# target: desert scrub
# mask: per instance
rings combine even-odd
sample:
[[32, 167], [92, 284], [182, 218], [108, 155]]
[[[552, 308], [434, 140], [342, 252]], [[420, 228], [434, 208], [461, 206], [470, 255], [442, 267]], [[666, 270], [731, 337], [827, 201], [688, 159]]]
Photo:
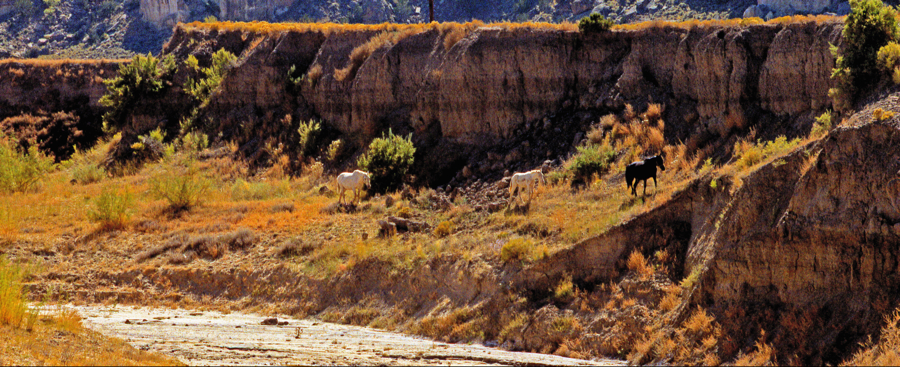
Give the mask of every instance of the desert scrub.
[[300, 153], [304, 156], [308, 157], [314, 154], [318, 139], [322, 132], [322, 125], [319, 121], [311, 120], [309, 121], [301, 121], [297, 130], [298, 136], [298, 142]]
[[582, 182], [589, 184], [595, 175], [601, 175], [608, 169], [615, 157], [615, 152], [610, 145], [608, 140], [605, 140], [603, 144], [590, 144], [577, 147], [577, 152], [567, 166], [566, 170], [571, 174], [573, 182]]
[[863, 90], [879, 80], [877, 63], [879, 50], [891, 42], [896, 42], [900, 37], [900, 32], [897, 25], [896, 12], [892, 7], [884, 5], [881, 0], [850, 0], [851, 11], [845, 20], [842, 33], [844, 45], [841, 49], [832, 44], [831, 51], [836, 60], [832, 74], [832, 78], [837, 80], [837, 85], [829, 91], [829, 95], [833, 98], [836, 111], [843, 111], [849, 109], [853, 105], [855, 92]]
[[900, 84], [900, 45], [896, 42], [889, 42], [888, 44], [880, 48], [877, 54], [877, 62], [880, 69], [891, 78], [894, 84]]
[[189, 77], [185, 83], [185, 90], [201, 103], [206, 102], [222, 81], [230, 68], [232, 67], [237, 59], [235, 55], [225, 49], [220, 49], [212, 55], [209, 67], [200, 67], [197, 58], [192, 55], [186, 59], [185, 64], [188, 68], [196, 73], [199, 78], [195, 80]]
[[512, 238], [500, 248], [500, 257], [503, 262], [509, 262], [515, 260], [526, 261], [530, 260], [530, 257], [534, 244], [530, 241], [523, 238]]
[[189, 162], [187, 167], [181, 168], [172, 167], [172, 168], [151, 178], [150, 183], [150, 192], [159, 198], [167, 201], [170, 210], [177, 212], [188, 210], [202, 203], [206, 194], [209, 190], [211, 186], [211, 181], [202, 174], [194, 165]]
[[416, 149], [411, 141], [411, 135], [405, 138], [393, 134], [390, 129], [387, 134], [373, 140], [365, 154], [358, 159], [357, 163], [360, 168], [371, 175], [372, 192], [381, 194], [398, 189], [403, 182], [408, 171], [413, 163]]
[[53, 158], [41, 153], [35, 145], [30, 146], [27, 152], [20, 152], [15, 142], [10, 138], [0, 135], [0, 192], [25, 192], [33, 189], [42, 177], [54, 168]]
[[830, 131], [833, 125], [833, 120], [832, 122], [833, 115], [831, 110], [827, 110], [818, 116], [816, 118], [810, 133], [811, 136], [819, 137], [824, 135]]
[[125, 227], [130, 217], [129, 209], [132, 203], [132, 195], [126, 190], [116, 192], [106, 188], [98, 196], [91, 200], [91, 206], [87, 213], [88, 217], [91, 221], [99, 224], [102, 230], [106, 230], [121, 229]]
[[586, 34], [606, 32], [610, 30], [615, 23], [611, 20], [607, 19], [601, 14], [597, 13], [593, 13], [588, 16], [581, 19], [578, 24], [579, 31]]
[[104, 81], [108, 92], [98, 101], [110, 110], [103, 115], [103, 126], [105, 131], [116, 131], [124, 127], [127, 122], [126, 117], [138, 103], [148, 98], [157, 97], [164, 93], [171, 83], [171, 79], [177, 68], [172, 54], [160, 60], [149, 53], [145, 56], [137, 54], [130, 63], [124, 63], [120, 66], [117, 76]]
[[736, 166], [740, 171], [750, 168], [764, 161], [765, 159], [783, 154], [787, 152], [800, 144], [799, 138], [788, 141], [785, 136], [780, 136], [774, 140], [766, 142], [758, 142], [755, 144], [745, 141], [736, 142], [734, 148], [734, 156], [737, 157]]

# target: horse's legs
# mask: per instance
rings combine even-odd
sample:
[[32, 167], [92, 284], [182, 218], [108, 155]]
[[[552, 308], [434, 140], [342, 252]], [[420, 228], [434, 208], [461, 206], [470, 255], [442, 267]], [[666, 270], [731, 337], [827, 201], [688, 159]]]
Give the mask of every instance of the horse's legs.
[[644, 180], [643, 181], [643, 196], [646, 196], [646, 189], [647, 183], [647, 179], [646, 179]]
[[658, 185], [656, 176], [652, 176], [654, 180], [654, 187], [655, 189], [658, 188]]
[[339, 204], [343, 203], [342, 202], [345, 190], [342, 186], [340, 189]]

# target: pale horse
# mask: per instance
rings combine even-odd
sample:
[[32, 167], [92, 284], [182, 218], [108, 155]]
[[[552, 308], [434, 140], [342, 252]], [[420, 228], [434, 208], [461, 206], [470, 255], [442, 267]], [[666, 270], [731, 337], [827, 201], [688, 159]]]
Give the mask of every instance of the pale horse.
[[[511, 205], [514, 195], [518, 204], [522, 191], [528, 191], [529, 195], [528, 202], [530, 202], [535, 188], [539, 182], [545, 184], [547, 184], [542, 171], [539, 169], [534, 170], [522, 173], [515, 173], [511, 178], [509, 183], [510, 199], [509, 205]], [[516, 191], [520, 191], [518, 195]]]
[[342, 202], [345, 191], [352, 190], [354, 194], [354, 202], [358, 200], [359, 196], [359, 192], [368, 187], [370, 187], [370, 177], [368, 173], [360, 170], [355, 170], [352, 172], [343, 172], [336, 177], [336, 183], [340, 190], [339, 204]]

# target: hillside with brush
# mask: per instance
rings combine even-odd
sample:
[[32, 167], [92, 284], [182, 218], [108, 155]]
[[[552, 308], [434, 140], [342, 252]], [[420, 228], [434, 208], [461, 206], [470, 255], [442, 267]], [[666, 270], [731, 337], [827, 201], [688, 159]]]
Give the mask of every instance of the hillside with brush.
[[[876, 0], [854, 1], [850, 16], [799, 16], [675, 22], [654, 21], [615, 25], [597, 16], [580, 24], [527, 22], [396, 24], [198, 22], [178, 24], [159, 55], [100, 61], [7, 60], [0, 63], [0, 75], [7, 83], [0, 91], [0, 255], [17, 263], [34, 264], [29, 276], [19, 281], [34, 301], [125, 304], [280, 313], [391, 330], [453, 342], [476, 342], [577, 358], [617, 358], [636, 364], [890, 364], [895, 361], [898, 277], [900, 128], [897, 81], [900, 74], [900, 32], [895, 11]], [[627, 165], [659, 154], [663, 168], [633, 193], [626, 183]], [[335, 184], [335, 175], [356, 169], [371, 172], [371, 185], [358, 199]], [[512, 173], [540, 169], [546, 182], [527, 192], [509, 190]]]

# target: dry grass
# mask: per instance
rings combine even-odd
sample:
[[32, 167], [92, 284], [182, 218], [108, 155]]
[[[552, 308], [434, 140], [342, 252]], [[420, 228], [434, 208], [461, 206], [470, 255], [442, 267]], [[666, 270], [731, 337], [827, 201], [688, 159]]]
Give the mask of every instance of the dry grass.
[[841, 363], [842, 366], [895, 366], [900, 365], [900, 308], [884, 316], [885, 325], [882, 327], [881, 334], [876, 343], [870, 340], [862, 346], [863, 348], [846, 361]]
[[793, 24], [814, 23], [818, 25], [828, 23], [841, 22], [844, 17], [823, 15], [796, 15], [777, 18], [768, 21], [764, 21], [759, 18], [739, 18], [725, 19], [699, 20], [689, 20], [680, 22], [661, 20], [655, 20], [636, 23], [614, 25], [613, 30], [626, 31], [637, 31], [650, 28], [673, 28], [687, 30], [695, 28], [727, 28], [744, 27], [765, 24], [779, 24], [784, 25]]
[[271, 23], [259, 21], [255, 22], [202, 22], [196, 21], [191, 23], [178, 25], [188, 30], [194, 29], [204, 31], [247, 31], [263, 35], [271, 35], [286, 32], [320, 32], [326, 35], [347, 32], [396, 32], [409, 31], [420, 32], [435, 29], [452, 31], [457, 28], [474, 29], [482, 26], [500, 28], [512, 31], [537, 29], [559, 31], [576, 31], [578, 26], [570, 22], [556, 23], [530, 22], [519, 23], [507, 22], [483, 23], [479, 21], [464, 23], [449, 22], [443, 23], [434, 22], [430, 23], [404, 24], [391, 23], [371, 24], [314, 23]]

